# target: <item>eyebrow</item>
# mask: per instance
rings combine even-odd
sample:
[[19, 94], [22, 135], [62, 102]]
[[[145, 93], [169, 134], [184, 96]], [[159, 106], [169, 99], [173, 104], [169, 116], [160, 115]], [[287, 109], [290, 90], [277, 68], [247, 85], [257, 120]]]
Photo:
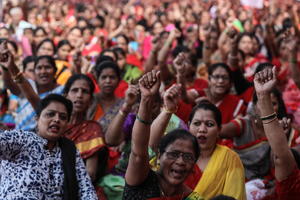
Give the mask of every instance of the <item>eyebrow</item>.
[[48, 111], [53, 112], [61, 114], [66, 114], [67, 116], [67, 113], [65, 112], [60, 112], [56, 110], [47, 110], [47, 112], [50, 112]]

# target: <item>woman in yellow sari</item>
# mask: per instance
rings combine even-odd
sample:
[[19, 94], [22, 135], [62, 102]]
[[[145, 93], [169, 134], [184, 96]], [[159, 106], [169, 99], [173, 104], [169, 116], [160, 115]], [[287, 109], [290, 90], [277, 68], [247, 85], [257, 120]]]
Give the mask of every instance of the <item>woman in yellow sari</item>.
[[[244, 169], [239, 157], [237, 154], [228, 148], [217, 144], [218, 135], [221, 129], [221, 113], [215, 105], [205, 100], [204, 100], [194, 107], [190, 115], [189, 122], [189, 130], [193, 135], [197, 137], [201, 152], [200, 156], [194, 167], [193, 173], [189, 176], [185, 182], [187, 186], [188, 186], [206, 199], [209, 199], [221, 194], [233, 197], [238, 200], [246, 200], [245, 189], [245, 184]], [[176, 112], [176, 109], [179, 96], [178, 89], [173, 91], [168, 91], [165, 93], [172, 92], [172, 97], [164, 98], [164, 106], [165, 108], [152, 124], [151, 129], [151, 135], [149, 145], [155, 149], [162, 135], [164, 134], [165, 126], [173, 113]]]

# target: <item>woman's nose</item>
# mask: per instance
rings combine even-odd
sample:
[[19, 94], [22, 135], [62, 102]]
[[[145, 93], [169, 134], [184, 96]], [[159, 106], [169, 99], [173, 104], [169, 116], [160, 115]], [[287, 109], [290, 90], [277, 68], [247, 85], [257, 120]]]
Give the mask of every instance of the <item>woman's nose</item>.
[[198, 129], [198, 132], [203, 133], [207, 131], [206, 127], [204, 123], [201, 123]]

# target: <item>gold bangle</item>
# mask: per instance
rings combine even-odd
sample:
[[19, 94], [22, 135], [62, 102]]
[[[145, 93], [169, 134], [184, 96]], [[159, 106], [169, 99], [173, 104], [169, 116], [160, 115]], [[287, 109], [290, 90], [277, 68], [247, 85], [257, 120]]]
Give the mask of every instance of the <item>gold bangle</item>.
[[163, 111], [167, 113], [172, 114], [176, 113], [178, 109], [178, 105], [175, 110], [170, 110], [164, 106], [163, 109]]
[[266, 116], [261, 117], [259, 118], [263, 121], [266, 120], [270, 120], [277, 117], [277, 116], [276, 112], [275, 112], [271, 114]]
[[262, 121], [263, 124], [268, 124], [276, 120], [277, 118], [277, 116], [275, 117], [269, 121], [266, 122]]

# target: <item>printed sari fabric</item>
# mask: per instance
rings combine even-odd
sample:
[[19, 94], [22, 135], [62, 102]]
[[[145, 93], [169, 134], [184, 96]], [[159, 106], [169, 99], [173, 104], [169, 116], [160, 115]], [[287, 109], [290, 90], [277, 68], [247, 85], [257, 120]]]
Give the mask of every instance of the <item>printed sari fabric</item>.
[[[187, 180], [191, 180], [195, 182], [197, 176], [199, 177], [198, 182], [193, 190], [206, 199], [209, 199], [216, 196], [221, 194], [233, 197], [239, 200], [246, 200], [245, 187], [245, 182], [244, 169], [240, 159], [238, 155], [234, 152], [225, 146], [217, 145], [203, 173], [198, 167], [199, 170], [194, 170], [192, 174], [191, 173]], [[196, 184], [186, 182], [186, 185], [191, 186]]]
[[90, 157], [95, 153], [101, 149], [105, 145], [104, 143], [103, 134], [101, 128], [101, 127], [97, 122], [93, 121], [84, 121], [84, 122], [72, 125], [71, 124], [67, 130], [66, 129], [65, 135], [68, 139], [72, 140], [75, 144], [80, 153], [81, 157], [84, 159], [86, 159]]
[[103, 130], [104, 134], [105, 134], [108, 127], [111, 122], [115, 116], [119, 111], [123, 103], [123, 100], [121, 99], [119, 99], [105, 114], [102, 108], [98, 103], [97, 108], [98, 113], [102, 113], [96, 117], [99, 117], [97, 121], [101, 126]]
[[119, 111], [124, 101], [123, 99], [117, 99], [114, 105], [113, 104], [107, 112], [105, 112], [100, 104], [98, 104], [96, 98], [93, 100], [93, 104], [89, 107], [88, 116], [88, 118], [92, 120], [97, 121], [100, 125], [104, 134], [105, 134], [108, 127], [111, 122], [115, 116]]

